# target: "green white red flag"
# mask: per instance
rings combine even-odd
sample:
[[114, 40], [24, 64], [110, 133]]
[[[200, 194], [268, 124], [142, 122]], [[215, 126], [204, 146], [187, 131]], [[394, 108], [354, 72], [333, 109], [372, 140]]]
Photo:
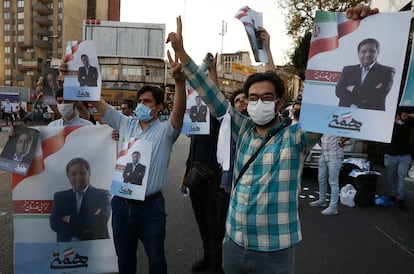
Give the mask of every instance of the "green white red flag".
[[314, 23], [308, 59], [309, 60], [314, 56], [320, 53], [328, 51], [335, 50], [338, 46], [340, 38], [352, 32], [358, 28], [361, 20], [352, 20], [346, 18], [346, 13], [335, 13], [329, 12], [317, 11]]

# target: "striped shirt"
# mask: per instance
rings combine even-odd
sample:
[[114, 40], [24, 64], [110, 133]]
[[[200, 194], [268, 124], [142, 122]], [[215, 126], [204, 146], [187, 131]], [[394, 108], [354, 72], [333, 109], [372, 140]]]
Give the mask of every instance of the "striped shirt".
[[330, 135], [328, 135], [324, 134], [321, 138], [321, 154], [320, 159], [326, 161], [330, 161], [344, 158], [344, 148], [339, 146], [339, 142], [341, 141], [341, 137]]
[[[299, 123], [282, 129], [277, 135], [272, 137], [246, 171], [232, 192], [226, 223], [226, 235], [236, 243], [246, 249], [262, 251], [275, 251], [286, 248], [300, 241], [302, 237], [298, 212], [298, 196], [300, 188], [304, 155], [317, 141], [321, 135], [301, 131]], [[265, 138], [258, 135], [255, 129], [255, 124], [250, 118], [239, 113], [234, 108], [230, 108], [229, 112], [232, 117], [232, 135], [238, 136], [233, 178], [233, 184], [244, 165], [260, 146]], [[212, 114], [219, 117], [224, 115], [228, 107], [228, 103], [224, 96], [213, 82], [208, 78], [204, 72], [198, 71], [195, 62], [191, 61], [184, 66], [184, 71], [191, 86], [196, 89], [203, 100], [209, 107]], [[269, 130], [269, 134], [283, 125], [279, 124]]]

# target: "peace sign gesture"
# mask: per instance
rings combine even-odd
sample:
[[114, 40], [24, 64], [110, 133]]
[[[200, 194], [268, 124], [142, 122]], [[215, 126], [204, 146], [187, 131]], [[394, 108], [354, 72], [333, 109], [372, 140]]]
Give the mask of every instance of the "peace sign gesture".
[[183, 71], [182, 72], [182, 67], [180, 63], [178, 61], [178, 57], [176, 54], [174, 61], [172, 58], [169, 50], [167, 50], [167, 54], [168, 60], [170, 64], [170, 68], [171, 74], [175, 81], [177, 82], [181, 81], [184, 82], [185, 80], [185, 75]]

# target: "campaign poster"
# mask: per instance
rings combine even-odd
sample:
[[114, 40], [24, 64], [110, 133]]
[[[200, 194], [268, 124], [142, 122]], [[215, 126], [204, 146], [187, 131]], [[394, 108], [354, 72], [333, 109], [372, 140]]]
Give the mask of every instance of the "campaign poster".
[[32, 162], [36, 147], [37, 141], [39, 136], [39, 132], [35, 129], [22, 126], [14, 126], [15, 136], [9, 138], [0, 156], [0, 169], [5, 170], [12, 173], [18, 173], [16, 174], [26, 175]]
[[414, 105], [414, 75], [413, 52], [413, 48], [411, 48], [410, 62], [409, 63], [408, 72], [406, 80], [403, 94], [400, 102], [400, 106], [405, 107], [413, 107]]
[[99, 67], [98, 59], [95, 48], [94, 42], [84, 40], [82, 41], [68, 41], [66, 48], [65, 56], [67, 67], [67, 72], [64, 78], [64, 87], [63, 96], [65, 100], [82, 101], [100, 101], [101, 87], [102, 80]]
[[[27, 175], [12, 174], [13, 223], [14, 227], [14, 264], [15, 274], [37, 273], [117, 273], [117, 259], [112, 237], [110, 197], [109, 193], [111, 173], [116, 159], [116, 143], [110, 138], [112, 129], [105, 125], [92, 125], [94, 126], [49, 127], [45, 126], [37, 127], [39, 131], [39, 138], [32, 164]], [[83, 193], [82, 199], [78, 199], [78, 193]]]
[[57, 104], [56, 97], [57, 95], [61, 95], [61, 92], [63, 88], [60, 81], [59, 80], [59, 71], [56, 69], [47, 69], [45, 75], [41, 76], [43, 77], [43, 82], [40, 83], [43, 84], [43, 103], [47, 105], [55, 105]]
[[397, 106], [410, 25], [411, 12], [381, 13], [369, 16], [361, 20], [347, 20], [345, 13], [338, 13], [318, 11], [315, 19], [308, 59], [300, 119], [301, 126], [304, 130], [308, 131], [388, 143], [391, 141], [395, 111]]
[[149, 141], [137, 138], [132, 138], [127, 142], [123, 143], [116, 162], [115, 168], [112, 175], [111, 194], [128, 199], [139, 200], [145, 200], [146, 188], [147, 187], [148, 173], [150, 167], [152, 148], [152, 143]]
[[186, 87], [186, 112], [185, 110], [183, 125], [181, 133], [183, 134], [196, 135], [210, 135], [210, 113], [208, 108], [199, 95], [197, 91], [187, 84]]
[[248, 39], [251, 46], [254, 57], [256, 62], [268, 63], [268, 56], [263, 44], [263, 43], [260, 39], [260, 33], [258, 30], [263, 27], [263, 13], [255, 11], [248, 6], [244, 6], [236, 12], [235, 18], [239, 19], [243, 24], [245, 28]]

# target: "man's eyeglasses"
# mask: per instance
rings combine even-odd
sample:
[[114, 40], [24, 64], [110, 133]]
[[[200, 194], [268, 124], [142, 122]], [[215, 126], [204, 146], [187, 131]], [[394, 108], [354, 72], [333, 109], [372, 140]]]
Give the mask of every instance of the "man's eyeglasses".
[[269, 104], [275, 102], [276, 100], [275, 96], [272, 94], [266, 94], [260, 95], [252, 94], [248, 96], [249, 103], [254, 105], [257, 104], [259, 99], [265, 104]]

